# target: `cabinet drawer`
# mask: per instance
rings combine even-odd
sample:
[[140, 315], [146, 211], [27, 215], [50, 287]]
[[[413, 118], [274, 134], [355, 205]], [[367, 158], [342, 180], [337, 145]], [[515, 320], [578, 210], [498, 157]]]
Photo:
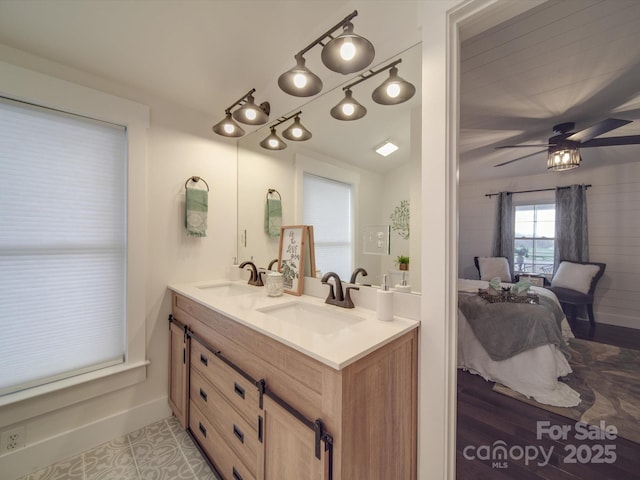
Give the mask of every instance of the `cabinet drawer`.
[[190, 407], [190, 412], [189, 425], [191, 431], [213, 462], [225, 480], [256, 480], [255, 476], [247, 469], [225, 442], [209, 420], [192, 401]]
[[193, 371], [191, 377], [191, 384], [190, 397], [195, 404], [208, 419], [224, 440], [238, 456], [251, 472], [255, 474], [258, 454], [261, 445], [259, 440], [257, 426], [258, 420], [257, 413], [255, 419], [255, 429], [220, 395], [216, 388], [204, 379], [197, 371]]
[[205, 347], [193, 338], [191, 348], [191, 365], [201, 373], [203, 377], [216, 387], [221, 394], [252, 424], [256, 424], [255, 428], [257, 429], [256, 419], [258, 414], [259, 404], [259, 393], [256, 385], [245, 378], [226, 364]]

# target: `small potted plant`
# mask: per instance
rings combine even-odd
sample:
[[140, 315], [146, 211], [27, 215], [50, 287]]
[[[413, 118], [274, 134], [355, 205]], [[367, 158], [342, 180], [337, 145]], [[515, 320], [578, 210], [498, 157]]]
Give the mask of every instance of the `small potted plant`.
[[525, 258], [528, 258], [528, 248], [524, 246], [521, 245], [515, 249], [514, 252], [516, 256], [516, 265], [518, 265], [520, 271], [523, 271], [524, 261]]
[[397, 258], [396, 262], [398, 265], [399, 270], [408, 270], [409, 268], [409, 256], [399, 255]]

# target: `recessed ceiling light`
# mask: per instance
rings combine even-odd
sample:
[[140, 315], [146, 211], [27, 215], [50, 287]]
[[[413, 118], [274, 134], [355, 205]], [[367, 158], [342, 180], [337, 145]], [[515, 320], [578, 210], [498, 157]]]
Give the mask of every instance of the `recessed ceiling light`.
[[381, 155], [385, 157], [396, 151], [399, 147], [393, 143], [389, 140], [388, 140], [383, 143], [383, 144], [376, 148], [376, 152]]

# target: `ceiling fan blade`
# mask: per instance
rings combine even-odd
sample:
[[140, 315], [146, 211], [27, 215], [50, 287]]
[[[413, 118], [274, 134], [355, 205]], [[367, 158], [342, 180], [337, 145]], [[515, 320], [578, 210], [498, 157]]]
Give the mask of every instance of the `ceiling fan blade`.
[[609, 137], [594, 139], [588, 141], [580, 144], [580, 148], [589, 147], [617, 146], [622, 145], [633, 145], [640, 144], [640, 135], [635, 135], [631, 136]]
[[498, 146], [494, 148], [497, 149], [518, 148], [527, 148], [536, 147], [534, 148], [547, 147], [554, 146], [554, 144], [527, 144], [525, 145], [508, 145]]
[[618, 128], [632, 122], [633, 121], [612, 118], [608, 118], [591, 126], [581, 130], [567, 137], [567, 140], [579, 142], [587, 142], [602, 134]]
[[523, 156], [498, 164], [494, 165], [494, 167], [498, 167], [510, 164], [527, 158], [533, 156], [537, 155], [541, 153], [546, 153], [549, 151], [546, 149]]

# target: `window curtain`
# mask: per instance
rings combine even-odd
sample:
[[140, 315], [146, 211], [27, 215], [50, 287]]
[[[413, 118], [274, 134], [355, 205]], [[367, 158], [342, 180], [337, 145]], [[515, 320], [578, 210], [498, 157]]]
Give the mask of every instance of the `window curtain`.
[[586, 193], [587, 187], [583, 185], [573, 185], [566, 187], [556, 187], [556, 229], [554, 271], [556, 270], [561, 260], [584, 262], [589, 262], [587, 208]]
[[514, 250], [514, 243], [513, 239], [514, 231], [514, 220], [512, 198], [512, 192], [499, 192], [496, 213], [496, 229], [493, 241], [492, 255], [506, 257], [508, 260], [510, 272], [513, 272]]

